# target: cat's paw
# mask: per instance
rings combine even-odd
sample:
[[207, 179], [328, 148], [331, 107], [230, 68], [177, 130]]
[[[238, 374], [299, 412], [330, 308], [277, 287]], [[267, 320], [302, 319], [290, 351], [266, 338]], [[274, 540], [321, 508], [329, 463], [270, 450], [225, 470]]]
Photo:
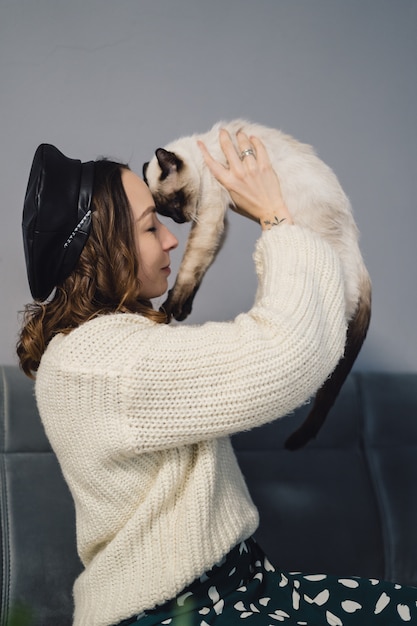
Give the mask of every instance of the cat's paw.
[[168, 292], [168, 298], [162, 306], [162, 310], [166, 312], [169, 317], [172, 317], [178, 321], [182, 321], [186, 319], [191, 312], [194, 298], [199, 286], [199, 284], [191, 289], [183, 287], [184, 288], [179, 289], [174, 286], [174, 288]]

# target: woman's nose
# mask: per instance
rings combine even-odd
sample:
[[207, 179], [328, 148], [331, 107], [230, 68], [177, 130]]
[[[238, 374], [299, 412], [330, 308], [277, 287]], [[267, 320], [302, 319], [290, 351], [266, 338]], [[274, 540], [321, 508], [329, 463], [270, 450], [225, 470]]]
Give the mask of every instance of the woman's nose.
[[174, 234], [164, 225], [163, 242], [163, 246], [164, 250], [171, 250], [175, 249], [178, 245], [178, 241]]

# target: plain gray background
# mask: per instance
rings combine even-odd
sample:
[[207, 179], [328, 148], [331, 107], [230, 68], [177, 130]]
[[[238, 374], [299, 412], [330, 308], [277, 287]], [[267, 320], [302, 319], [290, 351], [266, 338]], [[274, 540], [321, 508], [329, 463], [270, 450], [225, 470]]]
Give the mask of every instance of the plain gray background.
[[[361, 245], [373, 282], [373, 316], [367, 341], [355, 366], [359, 369], [417, 371], [416, 310], [417, 215], [416, 210], [417, 0], [70, 0], [0, 0], [0, 163], [1, 197], [0, 269], [1, 300], [0, 363], [15, 363], [14, 347], [19, 325], [19, 312], [29, 300], [20, 231], [22, 204], [33, 154], [39, 142], [52, 142], [70, 157], [88, 160], [104, 155], [127, 161], [138, 173], [157, 147], [179, 136], [207, 130], [216, 121], [241, 117], [279, 128], [312, 145], [335, 171], [351, 200], [362, 236]], [[189, 323], [231, 318], [252, 304], [256, 283], [251, 256], [259, 227], [233, 214], [226, 244], [199, 291]], [[173, 225], [172, 229], [184, 243], [188, 228]], [[182, 250], [174, 252], [173, 270], [178, 266]]]

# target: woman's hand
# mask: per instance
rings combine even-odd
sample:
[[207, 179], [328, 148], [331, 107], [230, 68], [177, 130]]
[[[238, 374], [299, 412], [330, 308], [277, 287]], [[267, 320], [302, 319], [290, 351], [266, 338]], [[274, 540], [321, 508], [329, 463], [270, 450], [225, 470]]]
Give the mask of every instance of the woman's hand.
[[268, 229], [284, 220], [289, 224], [293, 223], [291, 215], [283, 200], [278, 177], [273, 169], [267, 152], [262, 142], [256, 137], [249, 137], [242, 131], [238, 132], [236, 136], [240, 154], [236, 151], [229, 134], [225, 129], [221, 129], [219, 136], [220, 144], [228, 163], [228, 167], [223, 166], [211, 156], [203, 142], [199, 141], [198, 145], [202, 151], [205, 162], [216, 179], [227, 189], [236, 207], [237, 212], [260, 223], [263, 229]]

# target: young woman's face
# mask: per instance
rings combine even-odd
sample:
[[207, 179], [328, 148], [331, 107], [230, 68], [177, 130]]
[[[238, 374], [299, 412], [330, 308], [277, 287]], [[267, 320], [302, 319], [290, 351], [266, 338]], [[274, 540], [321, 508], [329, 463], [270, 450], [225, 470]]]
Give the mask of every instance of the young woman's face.
[[134, 235], [139, 264], [138, 278], [141, 284], [141, 295], [146, 299], [158, 297], [164, 294], [168, 287], [168, 277], [170, 273], [170, 251], [177, 247], [178, 241], [165, 225], [160, 222], [156, 214], [153, 198], [146, 183], [130, 170], [122, 170], [122, 182], [133, 213], [134, 229]]

